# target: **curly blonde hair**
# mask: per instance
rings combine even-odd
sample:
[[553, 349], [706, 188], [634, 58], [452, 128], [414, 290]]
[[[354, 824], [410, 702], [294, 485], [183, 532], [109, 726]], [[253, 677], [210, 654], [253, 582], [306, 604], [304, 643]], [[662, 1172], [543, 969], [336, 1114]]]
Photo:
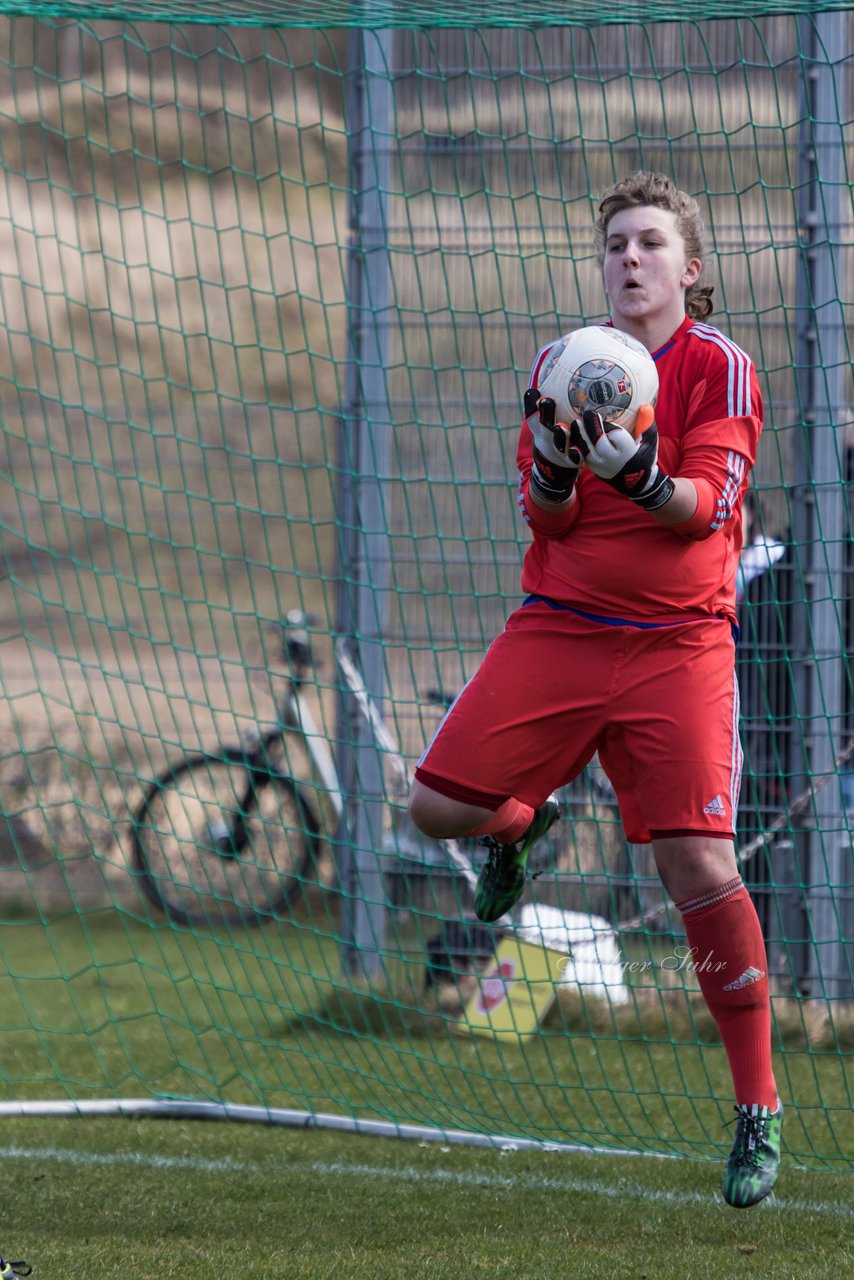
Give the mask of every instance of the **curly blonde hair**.
[[[663, 174], [641, 170], [611, 186], [603, 195], [594, 225], [594, 244], [599, 264], [603, 264], [608, 225], [615, 214], [628, 208], [651, 206], [667, 210], [676, 216], [678, 229], [683, 239], [687, 259], [698, 258], [705, 267], [707, 256], [704, 234], [705, 228], [698, 204], [690, 195], [678, 188], [670, 178]], [[706, 320], [713, 310], [713, 286], [696, 283], [687, 288], [685, 300], [686, 314], [693, 320]]]

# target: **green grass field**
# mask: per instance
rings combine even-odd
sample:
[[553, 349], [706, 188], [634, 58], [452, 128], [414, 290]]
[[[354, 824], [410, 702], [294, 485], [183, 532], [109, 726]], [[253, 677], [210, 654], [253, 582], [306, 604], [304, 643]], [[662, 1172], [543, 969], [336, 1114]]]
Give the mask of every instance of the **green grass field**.
[[164, 1273], [193, 1277], [458, 1277], [462, 1274], [520, 1278], [623, 1277], [629, 1280], [844, 1277], [854, 1269], [854, 1210], [850, 1165], [854, 1134], [845, 1054], [787, 1049], [778, 1060], [788, 1110], [785, 1165], [776, 1198], [753, 1211], [733, 1212], [719, 1198], [721, 1160], [730, 1143], [722, 1052], [697, 1025], [693, 1044], [682, 1021], [616, 1036], [601, 1019], [557, 1018], [522, 1048], [459, 1035], [437, 1011], [350, 992], [337, 982], [335, 938], [292, 926], [213, 939], [113, 911], [42, 922], [4, 920], [0, 1004], [2, 1093], [8, 1099], [185, 1096], [293, 1108], [596, 1146], [658, 1148], [672, 1157], [482, 1148], [235, 1123], [125, 1118], [3, 1118], [0, 1139], [3, 1215], [0, 1251], [36, 1264], [36, 1276], [141, 1277]]
[[630, 1280], [724, 1280], [744, 1276], [806, 1280], [850, 1275], [854, 1266], [854, 1221], [849, 1178], [787, 1169], [776, 1200], [748, 1212], [730, 1211], [717, 1197], [717, 1168], [704, 1162], [483, 1150], [239, 1125], [144, 1120], [5, 1120], [2, 1146], [3, 1250], [28, 1259], [39, 1276], [140, 1279], [165, 1274], [201, 1280], [230, 1275], [267, 1280], [289, 1277], [454, 1278], [469, 1275], [524, 1280], [624, 1278]]

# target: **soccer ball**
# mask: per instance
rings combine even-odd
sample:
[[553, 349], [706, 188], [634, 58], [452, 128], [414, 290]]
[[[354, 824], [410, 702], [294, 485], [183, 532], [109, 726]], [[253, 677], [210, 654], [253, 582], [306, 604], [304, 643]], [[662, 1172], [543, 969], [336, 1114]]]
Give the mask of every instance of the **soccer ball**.
[[555, 400], [557, 422], [571, 423], [589, 409], [600, 413], [603, 417], [633, 433], [639, 407], [645, 404], [655, 404], [660, 384], [655, 363], [647, 350], [638, 340], [623, 332], [608, 326], [594, 325], [567, 334], [555, 343], [540, 372], [538, 386], [541, 396]]

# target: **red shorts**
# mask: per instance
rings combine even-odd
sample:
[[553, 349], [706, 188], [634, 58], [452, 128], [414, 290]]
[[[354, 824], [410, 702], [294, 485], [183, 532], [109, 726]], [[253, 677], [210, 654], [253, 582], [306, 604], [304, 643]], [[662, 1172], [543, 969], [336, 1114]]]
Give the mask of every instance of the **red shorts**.
[[457, 697], [418, 764], [416, 776], [427, 785], [455, 799], [495, 810], [510, 795], [536, 807], [553, 791], [575, 779], [596, 752], [615, 789], [628, 841], [647, 843], [653, 838], [685, 834], [734, 838], [743, 757], [738, 736], [739, 697], [734, 668], [734, 641], [728, 620], [711, 618], [654, 628], [599, 623], [537, 601], [517, 609], [488, 650], [479, 669]]

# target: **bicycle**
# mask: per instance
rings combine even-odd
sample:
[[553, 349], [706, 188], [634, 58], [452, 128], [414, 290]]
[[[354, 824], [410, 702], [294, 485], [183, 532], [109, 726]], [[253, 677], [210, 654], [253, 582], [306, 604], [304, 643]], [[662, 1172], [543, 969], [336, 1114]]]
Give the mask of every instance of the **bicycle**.
[[[298, 609], [287, 613], [280, 626], [281, 655], [287, 667], [286, 688], [275, 701], [275, 727], [250, 729], [238, 744], [190, 754], [165, 768], [151, 784], [131, 817], [131, 864], [148, 899], [176, 923], [207, 926], [258, 925], [287, 914], [317, 867], [322, 840], [340, 837], [346, 824], [346, 800], [331, 751], [303, 691], [317, 665], [308, 632], [313, 620]], [[396, 865], [405, 860], [446, 866], [472, 896], [477, 872], [458, 841], [431, 841], [416, 832], [404, 810], [411, 780], [404, 758], [370, 694], [346, 638], [338, 636], [334, 645], [336, 666], [356, 710], [388, 766], [389, 784], [387, 802], [390, 816], [379, 853]], [[301, 740], [310, 769], [310, 779], [296, 778], [287, 766], [286, 740], [289, 736]], [[442, 694], [432, 690], [430, 701], [443, 702]]]

